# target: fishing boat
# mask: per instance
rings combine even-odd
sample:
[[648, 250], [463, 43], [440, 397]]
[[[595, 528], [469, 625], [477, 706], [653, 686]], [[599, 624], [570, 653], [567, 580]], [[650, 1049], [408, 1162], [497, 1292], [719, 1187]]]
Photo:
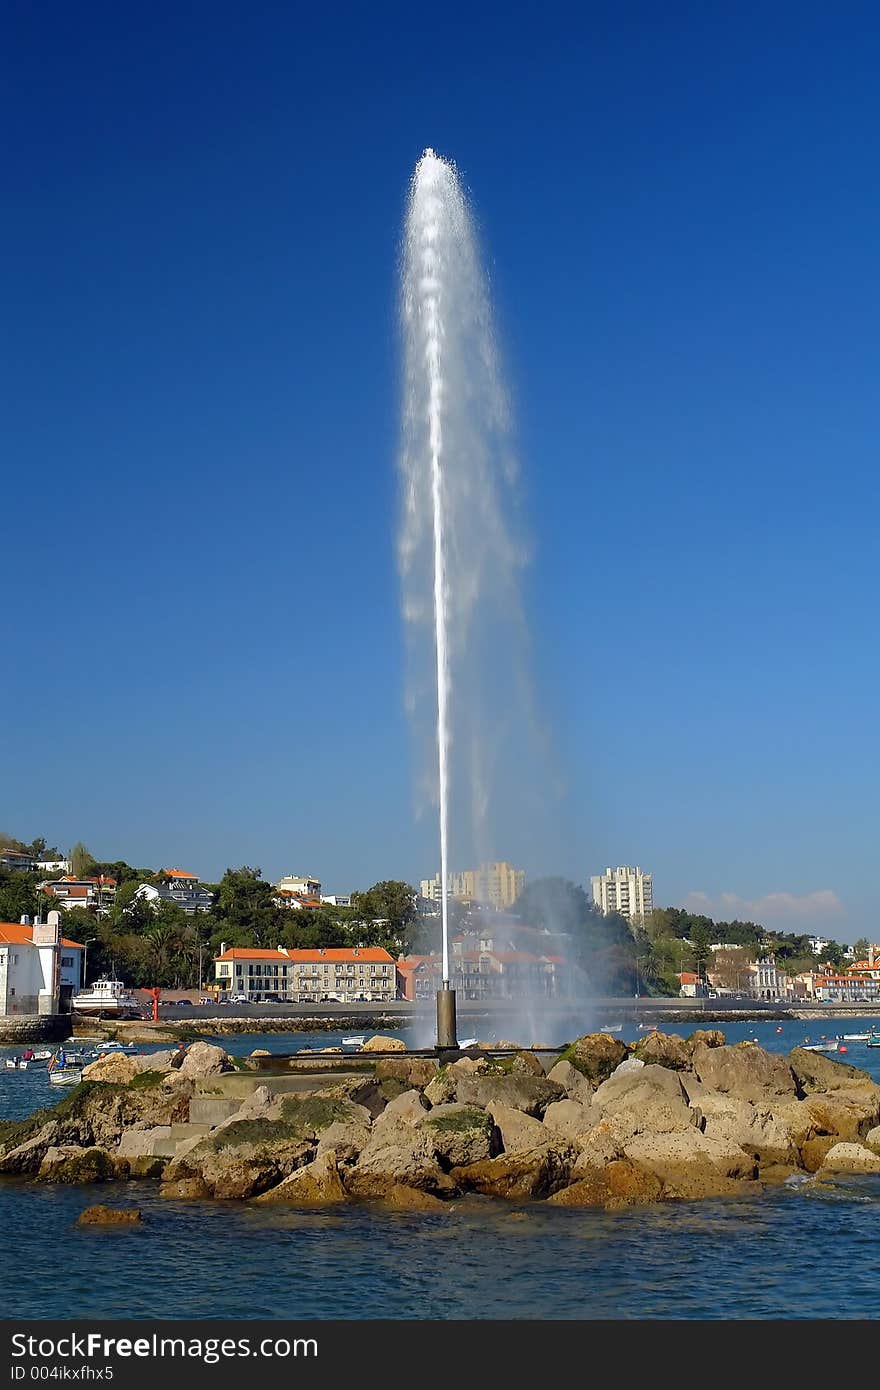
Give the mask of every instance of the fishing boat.
[[[804, 1049], [824, 1053], [833, 1053], [838, 1051], [840, 1045], [838, 1039], [834, 1039], [812, 1044], [805, 1043], [802, 1045]], [[880, 1038], [877, 1042], [880, 1043]]]
[[141, 1007], [122, 981], [105, 977], [97, 980], [85, 989], [73, 995], [72, 1006], [74, 1011], [98, 1017], [141, 1017]]
[[880, 1032], [874, 1032], [866, 1039], [866, 1046], [871, 1047], [880, 1047]]

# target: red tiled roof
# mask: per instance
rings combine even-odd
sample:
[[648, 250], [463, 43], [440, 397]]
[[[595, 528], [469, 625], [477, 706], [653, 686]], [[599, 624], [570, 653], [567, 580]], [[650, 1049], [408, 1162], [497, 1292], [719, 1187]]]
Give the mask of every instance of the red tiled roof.
[[185, 879], [198, 881], [198, 875], [175, 868], [173, 869], [166, 869], [159, 871], [168, 877]]
[[[9, 944], [33, 944], [32, 937], [33, 927], [19, 923], [0, 923], [0, 940]], [[78, 949], [84, 949], [83, 945], [72, 940], [62, 937], [59, 942], [63, 947]]]
[[216, 957], [217, 961], [257, 959], [268, 959], [296, 963], [319, 963], [323, 961], [340, 963], [357, 962], [385, 963], [394, 964], [393, 957], [382, 948], [359, 948], [355, 949], [329, 948], [290, 949], [285, 951], [247, 947], [235, 947]]

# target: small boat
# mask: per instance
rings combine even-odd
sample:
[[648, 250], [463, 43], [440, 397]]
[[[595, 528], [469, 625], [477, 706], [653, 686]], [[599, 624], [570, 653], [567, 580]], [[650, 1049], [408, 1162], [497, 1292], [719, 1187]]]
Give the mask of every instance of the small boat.
[[345, 1037], [340, 1040], [343, 1046], [362, 1046], [366, 1039], [366, 1035], [359, 1035], [355, 1036]]
[[82, 1069], [79, 1067], [66, 1066], [52, 1069], [49, 1072], [49, 1079], [51, 1083], [58, 1085], [74, 1085], [79, 1083], [82, 1078]]
[[11, 1069], [28, 1070], [29, 1062], [19, 1057], [5, 1059], [5, 1065], [7, 1069]]
[[874, 1032], [866, 1039], [866, 1046], [871, 1047], [880, 1047], [880, 1032]]
[[623, 1023], [615, 1023], [613, 1024], [605, 1024], [601, 1025], [598, 1031], [613, 1034], [622, 1032], [623, 1028]]
[[33, 1060], [39, 1062], [43, 1061], [48, 1062], [53, 1055], [52, 1049], [42, 1049], [35, 1052]]
[[658, 1024], [640, 1023], [637, 1028], [641, 1031], [658, 1031]]
[[[830, 1053], [837, 1052], [839, 1048], [839, 1043], [837, 1039], [811, 1044], [805, 1043], [803, 1046], [804, 1050], [817, 1051], [815, 1052]], [[880, 1038], [877, 1043], [880, 1044]]]
[[103, 1052], [136, 1051], [137, 1045], [133, 1042], [124, 1043], [115, 1040], [98, 1043], [95, 1050], [100, 1053]]
[[460, 1040], [458, 1044], [459, 1049], [474, 1047], [478, 1045], [478, 1040], [476, 1037]]
[[872, 1034], [868, 1033], [857, 1033], [855, 1034], [846, 1034], [840, 1035], [841, 1040], [848, 1041], [868, 1042]]

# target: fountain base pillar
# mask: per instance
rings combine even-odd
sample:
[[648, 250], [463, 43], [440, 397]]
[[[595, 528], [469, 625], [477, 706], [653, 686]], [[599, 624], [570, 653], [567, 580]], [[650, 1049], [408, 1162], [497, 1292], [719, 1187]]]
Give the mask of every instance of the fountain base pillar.
[[437, 1050], [458, 1050], [456, 1023], [456, 997], [455, 990], [450, 987], [448, 981], [444, 981], [436, 996], [437, 1006]]

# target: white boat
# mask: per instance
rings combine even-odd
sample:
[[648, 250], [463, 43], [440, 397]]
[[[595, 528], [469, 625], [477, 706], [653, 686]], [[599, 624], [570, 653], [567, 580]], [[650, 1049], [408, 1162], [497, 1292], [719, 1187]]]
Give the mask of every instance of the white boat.
[[366, 1039], [366, 1035], [359, 1035], [355, 1036], [347, 1037], [340, 1039], [343, 1046], [362, 1046]]
[[839, 1047], [839, 1043], [837, 1039], [811, 1044], [802, 1044], [804, 1050], [817, 1051], [815, 1052], [830, 1053], [837, 1052]]
[[100, 1043], [96, 1045], [96, 1052], [137, 1051], [137, 1045], [133, 1042], [125, 1043], [114, 1040]]
[[52, 1049], [41, 1049], [34, 1053], [34, 1060], [38, 1062], [47, 1062], [53, 1055]]
[[623, 1023], [616, 1023], [614, 1024], [605, 1024], [601, 1025], [598, 1031], [606, 1033], [620, 1033], [623, 1029]]
[[866, 1033], [846, 1034], [840, 1035], [842, 1041], [851, 1041], [866, 1042], [871, 1037], [871, 1033], [865, 1032]]
[[82, 1078], [82, 1070], [80, 1067], [67, 1066], [55, 1068], [49, 1071], [49, 1079], [51, 1083], [58, 1085], [71, 1085], [78, 1084]]
[[5, 1061], [5, 1065], [7, 1069], [15, 1069], [24, 1070], [28, 1069], [29, 1061], [16, 1057], [14, 1058], [7, 1058]]
[[72, 999], [72, 1009], [78, 1012], [100, 1017], [105, 1016], [110, 1017], [141, 1016], [141, 1007], [123, 982], [115, 979], [101, 978], [85, 989], [75, 994]]
[[469, 1038], [461, 1040], [457, 1045], [461, 1049], [478, 1046], [478, 1038]]

